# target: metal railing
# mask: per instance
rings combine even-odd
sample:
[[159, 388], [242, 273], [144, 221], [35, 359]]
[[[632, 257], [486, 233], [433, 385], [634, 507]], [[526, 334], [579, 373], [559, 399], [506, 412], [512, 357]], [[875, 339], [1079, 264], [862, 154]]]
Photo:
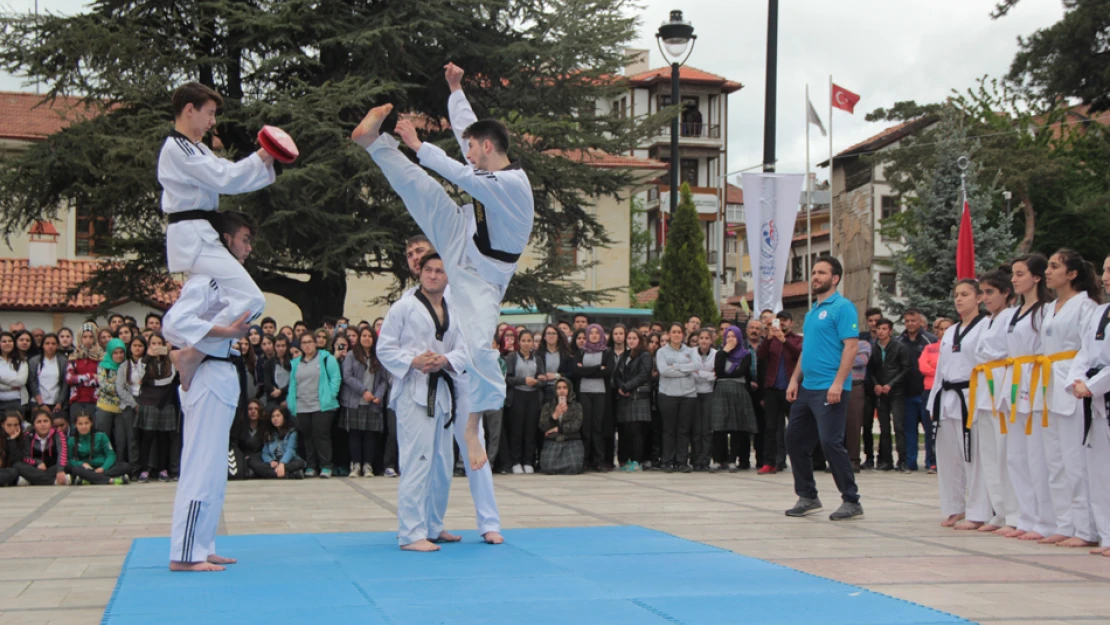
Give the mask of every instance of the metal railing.
[[[712, 139], [717, 140], [721, 139], [721, 128], [720, 124], [708, 124], [697, 122], [688, 122], [684, 123], [680, 123], [680, 137], [687, 138], [693, 138]], [[668, 124], [663, 127], [660, 132], [660, 136], [670, 137], [672, 127]]]

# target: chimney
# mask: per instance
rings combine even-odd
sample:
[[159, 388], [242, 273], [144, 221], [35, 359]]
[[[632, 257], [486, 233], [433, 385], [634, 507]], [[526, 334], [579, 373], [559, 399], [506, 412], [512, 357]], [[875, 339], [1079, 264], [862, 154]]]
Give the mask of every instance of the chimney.
[[57, 266], [57, 240], [60, 234], [51, 222], [43, 220], [37, 220], [29, 231], [30, 239], [28, 247], [29, 267]]
[[624, 68], [624, 74], [626, 77], [648, 71], [650, 69], [649, 60], [649, 50], [645, 49], [625, 48], [626, 64]]

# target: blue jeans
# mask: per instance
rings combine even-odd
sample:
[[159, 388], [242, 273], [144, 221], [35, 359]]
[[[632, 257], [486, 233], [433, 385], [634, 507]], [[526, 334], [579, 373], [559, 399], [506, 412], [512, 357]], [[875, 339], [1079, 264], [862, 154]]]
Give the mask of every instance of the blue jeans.
[[902, 456], [906, 461], [909, 468], [914, 470], [918, 469], [918, 423], [923, 426], [925, 435], [926, 467], [936, 466], [936, 459], [934, 443], [932, 422], [924, 404], [930, 394], [926, 391], [923, 395], [905, 398], [904, 426], [905, 444], [907, 448]]

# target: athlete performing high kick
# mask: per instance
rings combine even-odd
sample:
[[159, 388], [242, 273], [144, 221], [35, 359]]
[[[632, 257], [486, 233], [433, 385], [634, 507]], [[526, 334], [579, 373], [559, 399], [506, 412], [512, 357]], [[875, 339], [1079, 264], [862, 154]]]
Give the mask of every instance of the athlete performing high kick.
[[463, 70], [452, 63], [445, 65], [445, 76], [451, 91], [448, 103], [450, 123], [469, 165], [453, 160], [439, 147], [419, 140], [414, 125], [402, 119], [395, 130], [407, 146], [416, 152], [420, 163], [470, 194], [473, 202], [460, 207], [450, 198], [443, 185], [401, 153], [394, 137], [380, 133], [381, 124], [393, 109], [389, 104], [371, 109], [350, 137], [368, 151], [443, 260], [454, 297], [451, 307], [464, 322], [459, 325], [467, 349], [470, 409], [465, 436], [470, 466], [476, 471], [486, 464], [486, 454], [479, 435], [480, 412], [501, 409], [505, 398], [505, 382], [492, 343], [503, 297], [516, 268], [516, 263], [529, 240], [534, 218], [534, 202], [530, 181], [519, 164], [508, 161], [509, 136], [505, 125], [495, 120], [478, 120], [462, 91]]

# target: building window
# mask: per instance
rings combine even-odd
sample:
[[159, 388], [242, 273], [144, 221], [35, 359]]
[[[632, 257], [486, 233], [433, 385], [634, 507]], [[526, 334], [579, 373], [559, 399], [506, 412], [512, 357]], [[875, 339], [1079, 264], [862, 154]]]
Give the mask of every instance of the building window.
[[692, 187], [698, 186], [699, 174], [698, 163], [698, 159], [680, 159], [680, 183], [684, 182], [688, 184]]
[[880, 228], [881, 240], [885, 242], [898, 240], [898, 238], [888, 234], [890, 223], [887, 221], [901, 212], [901, 206], [897, 196], [881, 196]]
[[879, 274], [879, 284], [881, 289], [892, 295], [897, 295], [897, 285], [896, 274], [892, 272], [883, 272]]
[[99, 216], [93, 216], [88, 209], [78, 205], [76, 209], [75, 256], [96, 256], [105, 252], [107, 241], [111, 235], [111, 221], [107, 217]]
[[576, 267], [578, 263], [577, 258], [578, 245], [577, 240], [572, 229], [567, 229], [553, 238], [553, 255], [558, 263]]
[[613, 116], [617, 118], [623, 119], [627, 117], [628, 101], [627, 96], [625, 96], [613, 101], [611, 111]]

